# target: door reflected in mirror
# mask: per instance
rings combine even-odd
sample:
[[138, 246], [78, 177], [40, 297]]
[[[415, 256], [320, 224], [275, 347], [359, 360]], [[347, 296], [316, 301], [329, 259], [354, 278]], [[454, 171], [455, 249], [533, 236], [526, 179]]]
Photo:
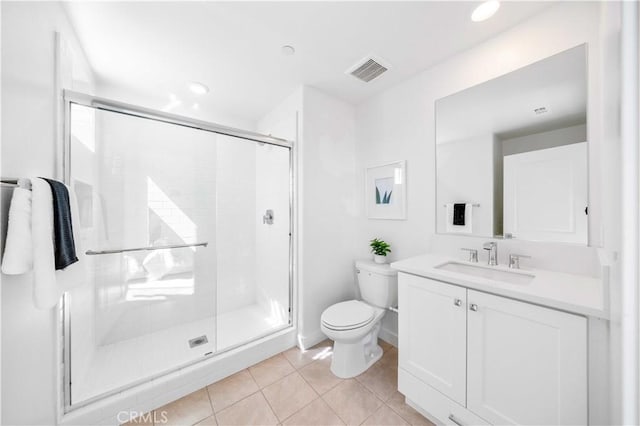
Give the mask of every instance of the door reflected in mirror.
[[587, 59], [586, 45], [581, 45], [515, 71], [436, 101], [437, 232], [530, 240], [588, 244], [588, 230]]

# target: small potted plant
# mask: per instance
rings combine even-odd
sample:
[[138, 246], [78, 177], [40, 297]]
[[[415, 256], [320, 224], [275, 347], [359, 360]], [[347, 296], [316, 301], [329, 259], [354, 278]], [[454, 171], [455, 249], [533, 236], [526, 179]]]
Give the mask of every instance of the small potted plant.
[[375, 238], [370, 241], [371, 250], [374, 255], [374, 261], [381, 264], [385, 263], [387, 253], [391, 252], [390, 245], [386, 242], [379, 239]]

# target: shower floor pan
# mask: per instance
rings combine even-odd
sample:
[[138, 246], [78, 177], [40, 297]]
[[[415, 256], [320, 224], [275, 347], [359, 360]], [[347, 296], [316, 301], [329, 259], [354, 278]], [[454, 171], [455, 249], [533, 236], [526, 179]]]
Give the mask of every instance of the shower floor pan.
[[[72, 405], [78, 404], [96, 397], [164, 373], [208, 355], [245, 343], [270, 332], [276, 331], [289, 324], [285, 322], [276, 323], [261, 305], [252, 305], [214, 317], [210, 317], [116, 343], [98, 347], [93, 355], [73, 354], [72, 386], [71, 391]], [[188, 341], [206, 335], [206, 341], [194, 346]]]

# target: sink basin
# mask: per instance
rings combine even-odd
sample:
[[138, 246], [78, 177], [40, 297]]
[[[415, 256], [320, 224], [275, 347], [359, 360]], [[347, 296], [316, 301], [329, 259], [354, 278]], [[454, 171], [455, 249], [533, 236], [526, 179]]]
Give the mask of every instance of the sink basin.
[[437, 269], [451, 272], [464, 274], [480, 278], [488, 279], [513, 284], [529, 284], [536, 276], [523, 272], [514, 272], [497, 269], [490, 267], [477, 266], [464, 263], [454, 262], [447, 262], [435, 267]]

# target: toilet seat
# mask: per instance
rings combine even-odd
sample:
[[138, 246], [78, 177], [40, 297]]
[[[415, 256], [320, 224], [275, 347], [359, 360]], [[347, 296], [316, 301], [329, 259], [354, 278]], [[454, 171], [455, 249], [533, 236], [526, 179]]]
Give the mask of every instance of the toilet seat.
[[321, 318], [323, 325], [328, 328], [334, 330], [351, 330], [363, 327], [375, 319], [375, 311], [372, 307], [365, 303], [357, 300], [342, 302], [331, 306], [324, 311]]

